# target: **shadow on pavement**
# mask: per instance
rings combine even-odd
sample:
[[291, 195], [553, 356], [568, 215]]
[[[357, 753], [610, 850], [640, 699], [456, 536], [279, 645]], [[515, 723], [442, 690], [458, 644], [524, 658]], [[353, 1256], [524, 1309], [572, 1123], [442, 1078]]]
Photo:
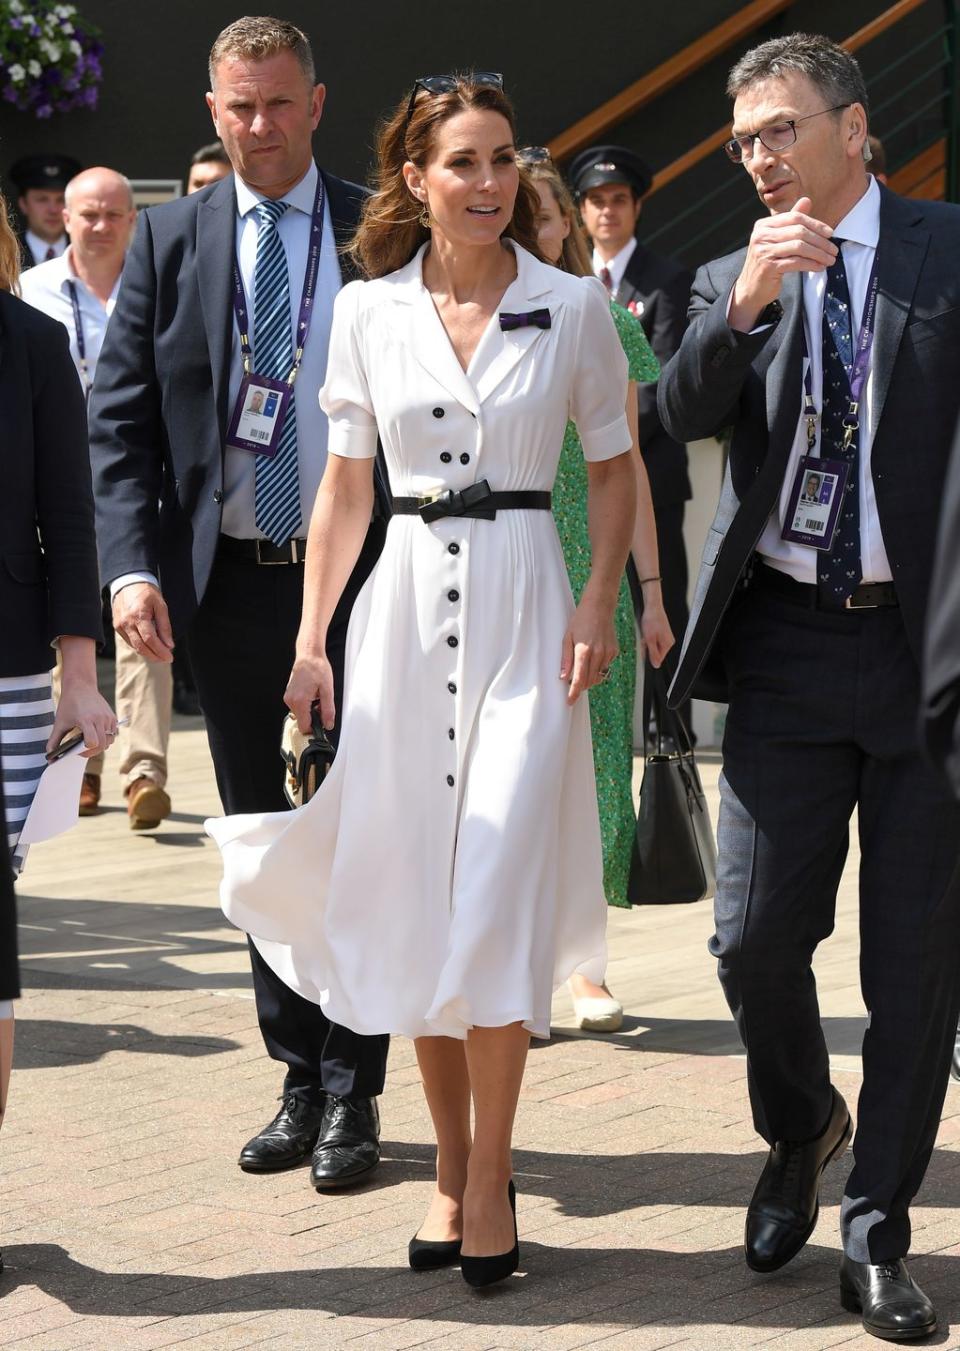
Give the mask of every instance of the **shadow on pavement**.
[[[587, 1033], [574, 1029], [553, 1029], [551, 1040], [572, 1039], [593, 1039], [637, 1051], [720, 1056], [744, 1053], [733, 1019], [647, 1018], [641, 1015], [625, 1014], [621, 1031], [614, 1033]], [[866, 1016], [849, 1017], [825, 1017], [821, 1019], [830, 1054], [859, 1055], [867, 1025]]]
[[[686, 1327], [698, 1324], [742, 1327], [744, 1331], [786, 1327], [849, 1327], [852, 1338], [860, 1331], [859, 1320], [841, 1310], [837, 1294], [837, 1252], [811, 1244], [787, 1271], [768, 1277], [754, 1276], [745, 1269], [739, 1247], [691, 1254], [630, 1247], [556, 1248], [521, 1241], [522, 1272], [486, 1293], [467, 1290], [457, 1270], [414, 1274], [403, 1266], [339, 1266], [215, 1277], [183, 1273], [105, 1272], [76, 1261], [58, 1244], [14, 1245], [4, 1250], [8, 1270], [0, 1279], [0, 1291], [29, 1284], [82, 1316], [163, 1318], [234, 1311], [311, 1310], [385, 1320], [418, 1319], [435, 1326], [438, 1321], [478, 1326], [604, 1325]], [[943, 1255], [915, 1258], [910, 1269], [939, 1305], [941, 1331], [924, 1345], [944, 1345], [950, 1341], [948, 1318], [957, 1317], [960, 1258]]]
[[92, 1063], [113, 1052], [120, 1051], [195, 1058], [220, 1054], [238, 1049], [239, 1043], [226, 1038], [182, 1035], [172, 1036], [158, 1035], [134, 1024], [119, 1023], [97, 1024], [56, 1020], [37, 1020], [17, 1017], [14, 1066], [17, 1071]]

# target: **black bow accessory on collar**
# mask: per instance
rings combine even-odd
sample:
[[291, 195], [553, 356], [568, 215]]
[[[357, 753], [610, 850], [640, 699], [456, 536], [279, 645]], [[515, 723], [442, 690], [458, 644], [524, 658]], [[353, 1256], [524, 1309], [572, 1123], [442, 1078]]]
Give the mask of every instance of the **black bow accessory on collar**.
[[501, 330], [506, 332], [529, 326], [547, 330], [551, 328], [551, 319], [549, 309], [541, 308], [525, 313], [513, 313], [501, 312], [499, 316]]

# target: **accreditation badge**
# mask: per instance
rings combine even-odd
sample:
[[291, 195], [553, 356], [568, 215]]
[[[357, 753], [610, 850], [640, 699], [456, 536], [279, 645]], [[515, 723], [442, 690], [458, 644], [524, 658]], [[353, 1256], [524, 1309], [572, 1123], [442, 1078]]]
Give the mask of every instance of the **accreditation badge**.
[[270, 458], [275, 457], [280, 447], [280, 435], [292, 394], [292, 386], [287, 382], [251, 373], [243, 376], [228, 430], [226, 442], [227, 447], [255, 453]]
[[848, 462], [804, 455], [800, 460], [795, 481], [790, 495], [785, 523], [780, 537], [784, 540], [827, 552], [832, 549], [841, 510], [850, 467]]

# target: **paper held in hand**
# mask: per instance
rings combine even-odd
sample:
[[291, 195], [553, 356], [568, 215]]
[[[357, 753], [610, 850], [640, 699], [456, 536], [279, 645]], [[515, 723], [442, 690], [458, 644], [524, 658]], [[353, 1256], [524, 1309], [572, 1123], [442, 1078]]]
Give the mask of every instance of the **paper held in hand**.
[[79, 801], [83, 775], [87, 763], [81, 754], [85, 747], [82, 743], [45, 767], [18, 840], [19, 845], [34, 844], [54, 837], [72, 828], [79, 818]]

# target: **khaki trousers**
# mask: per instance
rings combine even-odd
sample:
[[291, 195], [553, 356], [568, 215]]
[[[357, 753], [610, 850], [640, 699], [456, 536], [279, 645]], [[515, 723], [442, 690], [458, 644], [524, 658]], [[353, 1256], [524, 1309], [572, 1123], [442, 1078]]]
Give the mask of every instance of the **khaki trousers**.
[[[116, 642], [115, 687], [115, 703], [118, 719], [129, 719], [119, 730], [117, 745], [120, 757], [119, 771], [125, 788], [144, 775], [164, 788], [167, 778], [167, 754], [171, 724], [173, 680], [171, 664], [147, 661], [137, 653], [118, 635]], [[103, 774], [104, 756], [100, 754], [87, 761], [86, 772], [99, 776]], [[59, 703], [61, 683], [61, 665], [59, 657], [53, 677], [54, 700]]]

